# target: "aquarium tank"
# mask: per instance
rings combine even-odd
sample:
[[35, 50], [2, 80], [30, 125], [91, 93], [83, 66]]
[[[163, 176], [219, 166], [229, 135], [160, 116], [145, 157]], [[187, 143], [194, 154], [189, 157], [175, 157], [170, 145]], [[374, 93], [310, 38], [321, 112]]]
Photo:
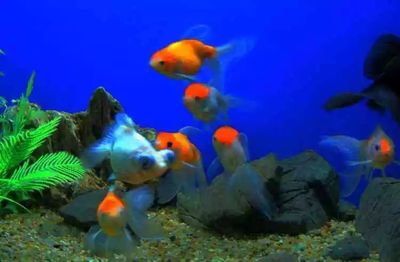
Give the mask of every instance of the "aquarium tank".
[[400, 2], [387, 0], [321, 1], [102, 1], [36, 1], [2, 0], [0, 8], [0, 261], [348, 261], [399, 261], [400, 227], [400, 156], [398, 152], [400, 137]]

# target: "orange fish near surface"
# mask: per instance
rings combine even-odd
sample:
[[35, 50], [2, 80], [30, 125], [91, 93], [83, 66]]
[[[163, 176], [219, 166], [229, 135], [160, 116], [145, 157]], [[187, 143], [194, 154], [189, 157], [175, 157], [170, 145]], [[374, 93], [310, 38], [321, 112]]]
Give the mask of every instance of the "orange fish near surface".
[[206, 184], [206, 180], [204, 172], [200, 153], [196, 146], [191, 142], [186, 134], [191, 128], [187, 127], [175, 133], [165, 132], [160, 132], [157, 136], [155, 143], [156, 149], [161, 150], [169, 149], [175, 153], [176, 159], [171, 165], [171, 169], [166, 176], [161, 178], [158, 190], [159, 197], [158, 202], [162, 204], [166, 203], [173, 199], [179, 191], [192, 193], [192, 192], [196, 191], [196, 185], [199, 185], [202, 189]]
[[386, 175], [385, 170], [386, 166], [392, 163], [400, 164], [399, 162], [394, 160], [395, 154], [395, 147], [391, 138], [384, 132], [380, 126], [378, 126], [369, 138], [365, 140], [358, 140], [352, 137], [342, 135], [326, 137], [320, 141], [320, 145], [335, 149], [342, 153], [345, 159], [346, 159], [347, 167], [342, 174], [346, 179], [345, 183], [341, 184], [342, 188], [343, 196], [346, 197], [353, 193], [359, 183], [361, 176], [365, 175], [370, 182], [374, 170], [377, 169], [381, 170], [383, 176]]
[[198, 34], [199, 27], [207, 31], [210, 29], [206, 26], [199, 25], [194, 27], [189, 30], [192, 34], [187, 34], [184, 39], [177, 41], [171, 43], [157, 51], [151, 56], [150, 62], [150, 66], [160, 73], [174, 79], [185, 79], [191, 81], [195, 81], [194, 77], [206, 63], [212, 69], [213, 79], [221, 79], [221, 68], [220, 57], [228, 55], [231, 60], [234, 58], [242, 56], [252, 48], [254, 42], [249, 39], [242, 39], [233, 41], [225, 45], [217, 47], [215, 46], [209, 45], [200, 40], [202, 37], [195, 34], [192, 31]]

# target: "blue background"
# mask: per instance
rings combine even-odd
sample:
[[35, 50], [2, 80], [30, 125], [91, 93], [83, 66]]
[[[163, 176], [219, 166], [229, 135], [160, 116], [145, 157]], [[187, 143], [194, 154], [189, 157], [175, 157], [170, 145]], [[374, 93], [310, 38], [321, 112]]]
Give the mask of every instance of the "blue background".
[[[208, 43], [219, 46], [239, 37], [249, 36], [257, 38], [255, 49], [231, 67], [227, 74], [226, 88], [230, 94], [258, 103], [257, 110], [233, 109], [230, 115], [231, 124], [248, 135], [251, 155], [253, 159], [274, 151], [281, 159], [311, 148], [316, 149], [321, 135], [345, 134], [360, 138], [367, 138], [377, 124], [381, 124], [397, 145], [400, 141], [399, 127], [388, 114], [382, 116], [367, 110], [364, 104], [330, 113], [324, 112], [321, 107], [327, 98], [339, 91], [350, 90], [359, 90], [369, 83], [362, 75], [362, 67], [365, 56], [374, 40], [383, 33], [400, 33], [400, 1], [379, 0], [295, 1], [256, 1], [252, 0], [220, 1], [77, 1], [39, 1], [0, 0], [0, 47], [8, 54], [0, 59], [0, 67], [6, 76], [0, 79], [0, 95], [10, 99], [20, 95], [32, 70], [37, 70], [37, 79], [31, 101], [41, 104], [44, 109], [54, 109], [72, 112], [84, 110], [91, 94], [97, 86], [103, 85], [110, 93], [121, 102], [127, 112], [139, 125], [155, 127], [159, 130], [174, 131], [187, 125], [200, 126], [184, 108], [182, 102], [184, 83], [169, 79], [153, 71], [148, 64], [151, 54], [172, 41], [178, 40], [189, 27], [198, 24], [207, 24], [213, 29]], [[210, 131], [201, 135], [199, 147], [207, 165], [214, 157]]]

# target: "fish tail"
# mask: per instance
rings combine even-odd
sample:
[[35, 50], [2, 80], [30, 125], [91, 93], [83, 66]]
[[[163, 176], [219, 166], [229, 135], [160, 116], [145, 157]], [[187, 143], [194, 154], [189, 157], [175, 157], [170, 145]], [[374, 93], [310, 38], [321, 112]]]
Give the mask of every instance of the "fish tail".
[[347, 93], [342, 93], [334, 96], [328, 99], [323, 106], [326, 111], [330, 111], [332, 110], [346, 107], [351, 106], [358, 103], [363, 99], [365, 98], [365, 95], [360, 93], [355, 93], [345, 92]]
[[103, 137], [92, 145], [81, 154], [81, 160], [83, 164], [86, 168], [92, 168], [100, 163], [109, 156], [115, 139], [121, 135], [121, 126], [132, 127], [133, 131], [135, 125], [131, 119], [127, 115], [123, 113], [118, 113], [115, 117], [115, 122], [108, 127], [104, 132]]
[[362, 142], [352, 137], [340, 135], [335, 136], [323, 136], [319, 142], [319, 146], [324, 149], [331, 151], [335, 151], [340, 153], [343, 157], [346, 163], [357, 162], [361, 161], [361, 148]]
[[266, 188], [263, 180], [260, 174], [249, 164], [246, 164], [239, 167], [232, 176], [229, 183], [229, 187], [234, 195], [243, 195], [249, 203], [252, 206], [260, 212], [269, 219], [271, 219], [275, 208], [273, 204], [272, 198]]
[[215, 55], [210, 57], [209, 64], [212, 71], [212, 85], [220, 91], [224, 91], [224, 75], [229, 65], [235, 61], [241, 58], [248, 53], [254, 48], [255, 43], [255, 39], [249, 38], [238, 38], [224, 45], [215, 48]]
[[135, 250], [139, 243], [131, 234], [125, 227], [120, 234], [114, 236], [110, 236], [106, 235], [98, 225], [96, 225], [91, 227], [85, 238], [85, 248], [94, 254], [98, 256], [105, 257], [111, 257], [115, 254], [120, 254], [124, 255], [129, 258], [133, 258]]
[[179, 188], [179, 184], [174, 174], [174, 172], [170, 171], [164, 176], [160, 178], [160, 180], [159, 184], [157, 188], [158, 200], [156, 201], [160, 204], [165, 204], [169, 202], [177, 195]]
[[124, 200], [127, 205], [128, 219], [128, 223], [133, 232], [141, 239], [154, 240], [159, 240], [164, 238], [164, 233], [163, 229], [159, 223], [154, 219], [149, 219], [147, 216], [146, 211], [153, 205], [154, 201], [154, 190], [149, 186], [144, 186], [134, 189], [125, 194]]
[[191, 27], [187, 30], [184, 33], [181, 38], [182, 39], [196, 39], [201, 41], [204, 42], [210, 34], [211, 30], [211, 29], [208, 25], [202, 24], [198, 24]]
[[344, 171], [339, 173], [340, 190], [340, 194], [342, 198], [346, 198], [350, 196], [357, 188], [360, 182], [360, 181], [365, 169], [361, 166], [356, 166], [352, 167], [347, 167]]

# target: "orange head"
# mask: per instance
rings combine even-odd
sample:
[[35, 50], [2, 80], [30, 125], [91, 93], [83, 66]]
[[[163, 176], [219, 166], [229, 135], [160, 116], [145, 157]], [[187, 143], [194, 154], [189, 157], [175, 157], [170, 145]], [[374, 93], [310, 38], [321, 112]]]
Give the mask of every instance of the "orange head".
[[378, 127], [368, 141], [368, 149], [369, 157], [373, 160], [373, 164], [377, 167], [382, 168], [391, 162], [394, 158], [394, 147], [393, 142], [390, 137], [388, 137], [380, 127]]
[[168, 75], [172, 75], [172, 74], [176, 73], [178, 63], [176, 57], [165, 49], [161, 49], [152, 55], [150, 62], [150, 66], [160, 73]]
[[[156, 147], [158, 150], [167, 149], [174, 151], [177, 160], [186, 162], [190, 163], [197, 160], [198, 155], [196, 153], [195, 146], [190, 142], [186, 135], [179, 133], [173, 133], [161, 132], [157, 135], [156, 142]], [[172, 165], [172, 168], [180, 168], [179, 162]]]
[[227, 126], [223, 126], [216, 130], [214, 134], [214, 141], [218, 142], [220, 144], [230, 146], [237, 140], [239, 136], [239, 132], [235, 129], [231, 127]]
[[119, 198], [116, 194], [112, 192], [108, 192], [108, 193], [104, 199], [100, 204], [97, 210], [97, 218], [100, 226], [107, 235], [111, 236], [115, 236], [120, 230], [122, 228], [126, 225], [127, 221], [125, 208], [125, 204], [122, 199]]
[[191, 83], [185, 90], [185, 99], [192, 99], [199, 100], [208, 98], [210, 94], [210, 89], [207, 85], [200, 83]]

